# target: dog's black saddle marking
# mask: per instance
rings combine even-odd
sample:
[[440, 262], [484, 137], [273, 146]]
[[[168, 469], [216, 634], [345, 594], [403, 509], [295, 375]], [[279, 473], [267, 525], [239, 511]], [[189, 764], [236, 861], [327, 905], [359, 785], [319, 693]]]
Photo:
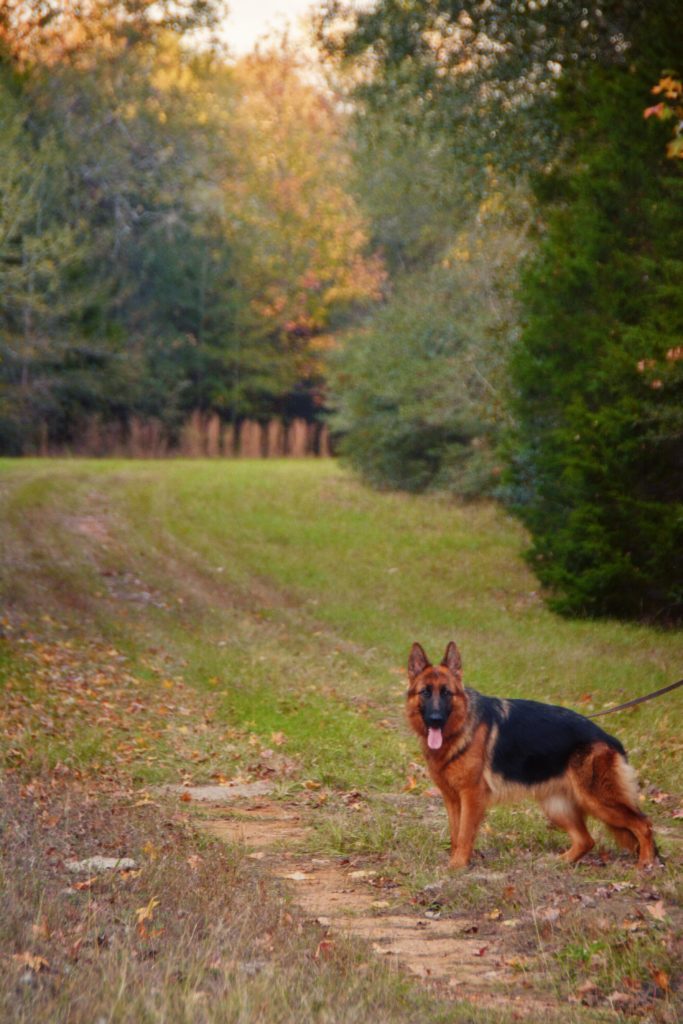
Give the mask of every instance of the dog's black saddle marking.
[[585, 717], [569, 709], [524, 699], [512, 699], [505, 702], [476, 693], [475, 703], [480, 717], [491, 725], [498, 725], [498, 734], [492, 754], [492, 770], [507, 780], [525, 785], [541, 783], [562, 775], [566, 770], [570, 757], [578, 750], [602, 741], [625, 756], [625, 752], [621, 743]]

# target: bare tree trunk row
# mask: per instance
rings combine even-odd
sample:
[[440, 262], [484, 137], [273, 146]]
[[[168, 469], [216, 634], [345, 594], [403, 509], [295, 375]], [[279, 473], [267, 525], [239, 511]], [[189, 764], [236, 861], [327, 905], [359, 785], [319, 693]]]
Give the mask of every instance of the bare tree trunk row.
[[299, 419], [286, 424], [277, 418], [264, 423], [253, 420], [244, 420], [237, 424], [224, 424], [218, 415], [209, 415], [196, 411], [184, 423], [176, 440], [171, 440], [165, 426], [157, 419], [131, 418], [128, 423], [102, 422], [98, 416], [92, 416], [85, 423], [79, 436], [70, 444], [50, 444], [46, 424], [41, 424], [38, 434], [37, 454], [44, 456], [120, 457], [141, 458], [185, 457], [193, 458], [208, 457], [274, 458], [281, 457], [327, 457], [331, 455], [328, 425]]

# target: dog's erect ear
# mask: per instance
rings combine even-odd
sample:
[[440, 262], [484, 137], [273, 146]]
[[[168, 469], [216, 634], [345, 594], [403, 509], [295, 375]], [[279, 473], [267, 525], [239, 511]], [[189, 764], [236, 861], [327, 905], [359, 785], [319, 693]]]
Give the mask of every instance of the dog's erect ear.
[[451, 641], [448, 645], [443, 659], [441, 664], [449, 670], [456, 677], [460, 676], [462, 671], [462, 663], [460, 654], [455, 642]]
[[410, 681], [414, 680], [420, 673], [430, 666], [430, 663], [425, 652], [419, 643], [413, 643], [410, 653], [408, 664], [408, 670]]

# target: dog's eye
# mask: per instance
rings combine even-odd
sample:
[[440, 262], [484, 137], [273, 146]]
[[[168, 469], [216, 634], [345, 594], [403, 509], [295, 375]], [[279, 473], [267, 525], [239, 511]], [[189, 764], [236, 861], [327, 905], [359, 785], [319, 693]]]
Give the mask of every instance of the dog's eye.
[[420, 691], [420, 696], [423, 696], [428, 698], [431, 697], [432, 693], [432, 688], [431, 686], [427, 686]]

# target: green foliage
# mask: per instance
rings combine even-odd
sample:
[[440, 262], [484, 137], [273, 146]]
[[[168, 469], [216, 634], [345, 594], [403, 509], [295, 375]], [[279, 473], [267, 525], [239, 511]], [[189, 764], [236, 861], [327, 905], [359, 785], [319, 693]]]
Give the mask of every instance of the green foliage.
[[552, 3], [500, 0], [415, 0], [408, 3], [384, 0], [360, 8], [343, 0], [328, 0], [319, 21], [320, 43], [337, 62], [353, 69], [354, 94], [366, 112], [397, 117], [407, 129], [426, 129], [458, 159], [464, 186], [474, 198], [485, 188], [487, 168], [492, 162], [509, 173], [524, 174], [531, 167], [540, 168], [551, 157], [561, 136], [552, 111], [552, 98], [562, 70], [597, 60], [607, 63], [623, 60], [623, 27], [641, 17], [641, 0], [556, 0]]
[[[530, 127], [505, 150], [500, 128], [504, 121], [512, 139], [522, 100], [544, 102], [545, 94], [522, 81], [523, 58], [516, 55], [514, 69], [504, 61], [502, 44], [495, 59], [480, 46], [483, 27], [459, 18], [460, 5], [416, 3], [406, 7], [387, 2], [353, 15], [346, 31], [338, 31], [334, 4], [320, 25], [323, 42], [347, 80], [358, 113], [353, 123], [358, 194], [370, 220], [373, 242], [380, 247], [392, 278], [384, 305], [348, 336], [332, 370], [332, 393], [342, 450], [374, 485], [408, 488], [445, 487], [465, 497], [492, 492], [498, 476], [497, 436], [507, 417], [505, 363], [516, 329], [514, 289], [518, 263], [525, 250], [529, 208], [525, 188], [508, 173], [524, 159], [542, 159], [548, 148], [545, 127], [542, 146]], [[499, 36], [516, 18], [512, 16], [498, 27]], [[542, 45], [550, 53], [557, 44], [547, 39]], [[502, 101], [517, 90], [520, 102]], [[494, 39], [494, 18], [488, 28]]]
[[518, 430], [511, 440], [510, 498], [533, 535], [530, 560], [541, 581], [552, 589], [554, 607], [569, 613], [678, 618], [683, 611], [683, 362], [680, 341], [683, 324], [683, 300], [680, 289], [683, 176], [664, 156], [660, 126], [643, 126], [642, 109], [651, 81], [667, 58], [681, 60], [681, 48], [674, 52], [676, 5], [663, 3], [647, 23], [634, 26], [629, 68], [598, 68], [566, 78], [557, 102], [558, 117], [571, 149], [553, 175], [539, 181], [537, 192], [546, 216], [546, 230], [522, 288], [526, 324], [513, 363]]
[[342, 435], [341, 450], [372, 484], [416, 491], [426, 488], [445, 488], [468, 498], [491, 492], [498, 478], [497, 437], [507, 418], [505, 394], [507, 354], [515, 336], [515, 306], [511, 286], [518, 262], [525, 251], [529, 207], [523, 191], [502, 190], [482, 205], [469, 227], [456, 232], [450, 224], [450, 244], [442, 248], [439, 261], [429, 260], [426, 267], [397, 277], [392, 295], [362, 329], [350, 333], [333, 366], [331, 388], [338, 410], [333, 422]]
[[[387, 306], [347, 343], [335, 378], [345, 450], [372, 482], [415, 488], [447, 485], [462, 495], [490, 489], [501, 422], [519, 418], [519, 426], [507, 432], [511, 469], [504, 492], [533, 534], [531, 561], [541, 580], [553, 590], [555, 606], [571, 613], [678, 616], [683, 608], [681, 352], [681, 170], [664, 159], [664, 131], [641, 116], [651, 89], [665, 68], [680, 67], [680, 13], [675, 4], [605, 3], [410, 3], [381, 2], [354, 14], [338, 3], [330, 4], [319, 29], [329, 52], [351, 73], [352, 91], [364, 114], [358, 122], [360, 187], [395, 280]], [[510, 244], [490, 232], [486, 258], [479, 259], [479, 274], [463, 279], [461, 263], [443, 277], [443, 258], [458, 237], [458, 224], [469, 223], [496, 192], [510, 210], [516, 198], [506, 185], [511, 173], [532, 176], [538, 212], [537, 256], [525, 273], [521, 316], [510, 294], [516, 286], [514, 260], [498, 275], [494, 256]], [[494, 384], [484, 392], [498, 399], [497, 416], [483, 416], [472, 382]], [[523, 332], [507, 387], [505, 364], [521, 322]], [[499, 308], [491, 317], [490, 278], [499, 286]]]

